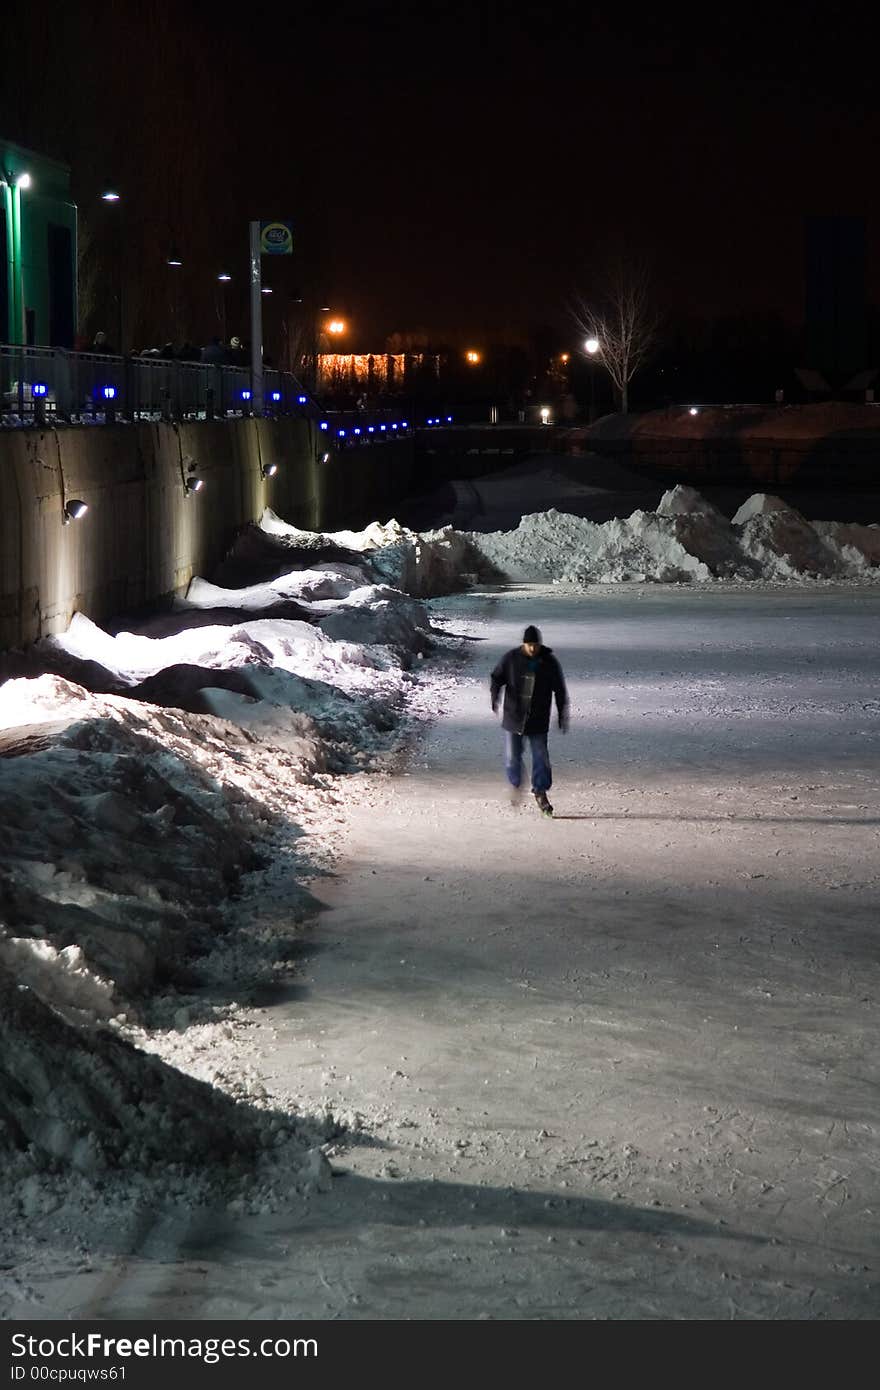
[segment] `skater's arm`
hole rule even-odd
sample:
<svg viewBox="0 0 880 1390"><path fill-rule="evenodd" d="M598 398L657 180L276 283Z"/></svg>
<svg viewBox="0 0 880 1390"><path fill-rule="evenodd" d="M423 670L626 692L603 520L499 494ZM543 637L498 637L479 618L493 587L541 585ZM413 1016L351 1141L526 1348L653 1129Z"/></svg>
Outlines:
<svg viewBox="0 0 880 1390"><path fill-rule="evenodd" d="M567 690L559 661L555 661L555 666L553 684L553 691L556 701L559 727L562 732L567 731L569 720L569 704Z"/></svg>

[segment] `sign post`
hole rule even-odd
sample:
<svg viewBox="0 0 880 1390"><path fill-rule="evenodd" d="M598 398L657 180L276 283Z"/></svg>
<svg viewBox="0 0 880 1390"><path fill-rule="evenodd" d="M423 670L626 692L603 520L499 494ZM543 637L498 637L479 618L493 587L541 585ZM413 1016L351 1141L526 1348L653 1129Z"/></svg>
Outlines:
<svg viewBox="0 0 880 1390"><path fill-rule="evenodd" d="M262 300L260 234L260 221L250 221L250 276L251 310L251 408L254 416L263 416L263 354L262 331Z"/></svg>
<svg viewBox="0 0 880 1390"><path fill-rule="evenodd" d="M249 225L250 282L251 300L251 407L254 415L259 416L263 414L263 360L261 255L292 255L292 229L290 223L281 221L251 221Z"/></svg>

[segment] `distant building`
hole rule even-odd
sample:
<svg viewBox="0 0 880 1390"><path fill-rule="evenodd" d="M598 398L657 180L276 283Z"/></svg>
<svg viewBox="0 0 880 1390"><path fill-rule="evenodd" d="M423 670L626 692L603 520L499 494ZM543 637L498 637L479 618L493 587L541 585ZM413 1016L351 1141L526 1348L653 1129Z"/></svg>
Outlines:
<svg viewBox="0 0 880 1390"><path fill-rule="evenodd" d="M68 166L0 138L0 338L0 342L72 348L76 329L76 208L70 197Z"/></svg>
<svg viewBox="0 0 880 1390"><path fill-rule="evenodd" d="M806 218L806 340L809 365L837 386L867 365L866 227L862 217L816 216Z"/></svg>

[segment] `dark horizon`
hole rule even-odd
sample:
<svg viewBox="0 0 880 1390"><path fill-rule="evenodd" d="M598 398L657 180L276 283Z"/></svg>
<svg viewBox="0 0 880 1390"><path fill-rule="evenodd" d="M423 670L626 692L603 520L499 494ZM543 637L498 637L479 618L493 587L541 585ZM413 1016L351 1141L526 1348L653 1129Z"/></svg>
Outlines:
<svg viewBox="0 0 880 1390"><path fill-rule="evenodd" d="M1 134L70 163L82 222L98 241L106 235L97 194L110 180L125 186L128 211L126 247L137 268L146 314L173 242L186 262L181 280L201 320L210 315L216 268L231 265L233 317L241 317L249 217L291 217L297 230L293 264L277 269L279 297L295 289L311 300L325 297L352 321L350 347L380 349L389 333L419 331L462 347L466 341L521 340L539 323L568 332L567 306L574 294L594 295L608 261L619 255L649 262L661 310L677 319L766 314L796 327L804 312L804 219L811 214L848 214L866 220L868 297L880 302L877 189L872 164L880 147L880 118L873 98L872 49L858 22L831 34L786 16L645 17L596 16L575 5L536 6L515 18L490 2L461 6L339 2L331 15L314 3L280 15L259 0L236 21L202 1L118 11L102 0L90 7L89 21L54 0L23 20L22 54L7 83Z"/></svg>

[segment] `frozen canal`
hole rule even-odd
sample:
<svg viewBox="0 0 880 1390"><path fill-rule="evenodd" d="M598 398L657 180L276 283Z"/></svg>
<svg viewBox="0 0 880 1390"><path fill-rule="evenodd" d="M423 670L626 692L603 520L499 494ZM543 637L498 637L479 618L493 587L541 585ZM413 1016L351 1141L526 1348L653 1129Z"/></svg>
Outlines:
<svg viewBox="0 0 880 1390"><path fill-rule="evenodd" d="M360 779L340 871L314 888L327 907L308 932L300 985L268 1010L263 1049L265 1076L299 1093L304 1109L321 1101L363 1119L361 1130L333 1156L333 1190L273 1216L206 1216L148 1233L131 1259L106 1263L59 1290L55 1316L342 1318L869 1318L878 1316L877 969L880 796L879 593L863 588L738 586L697 589L607 585L584 594L528 586L436 603L471 638L469 660L428 734L391 778ZM572 700L571 733L551 732L556 821L508 805L500 767L501 734L489 710L487 671L533 621L562 661Z"/></svg>

